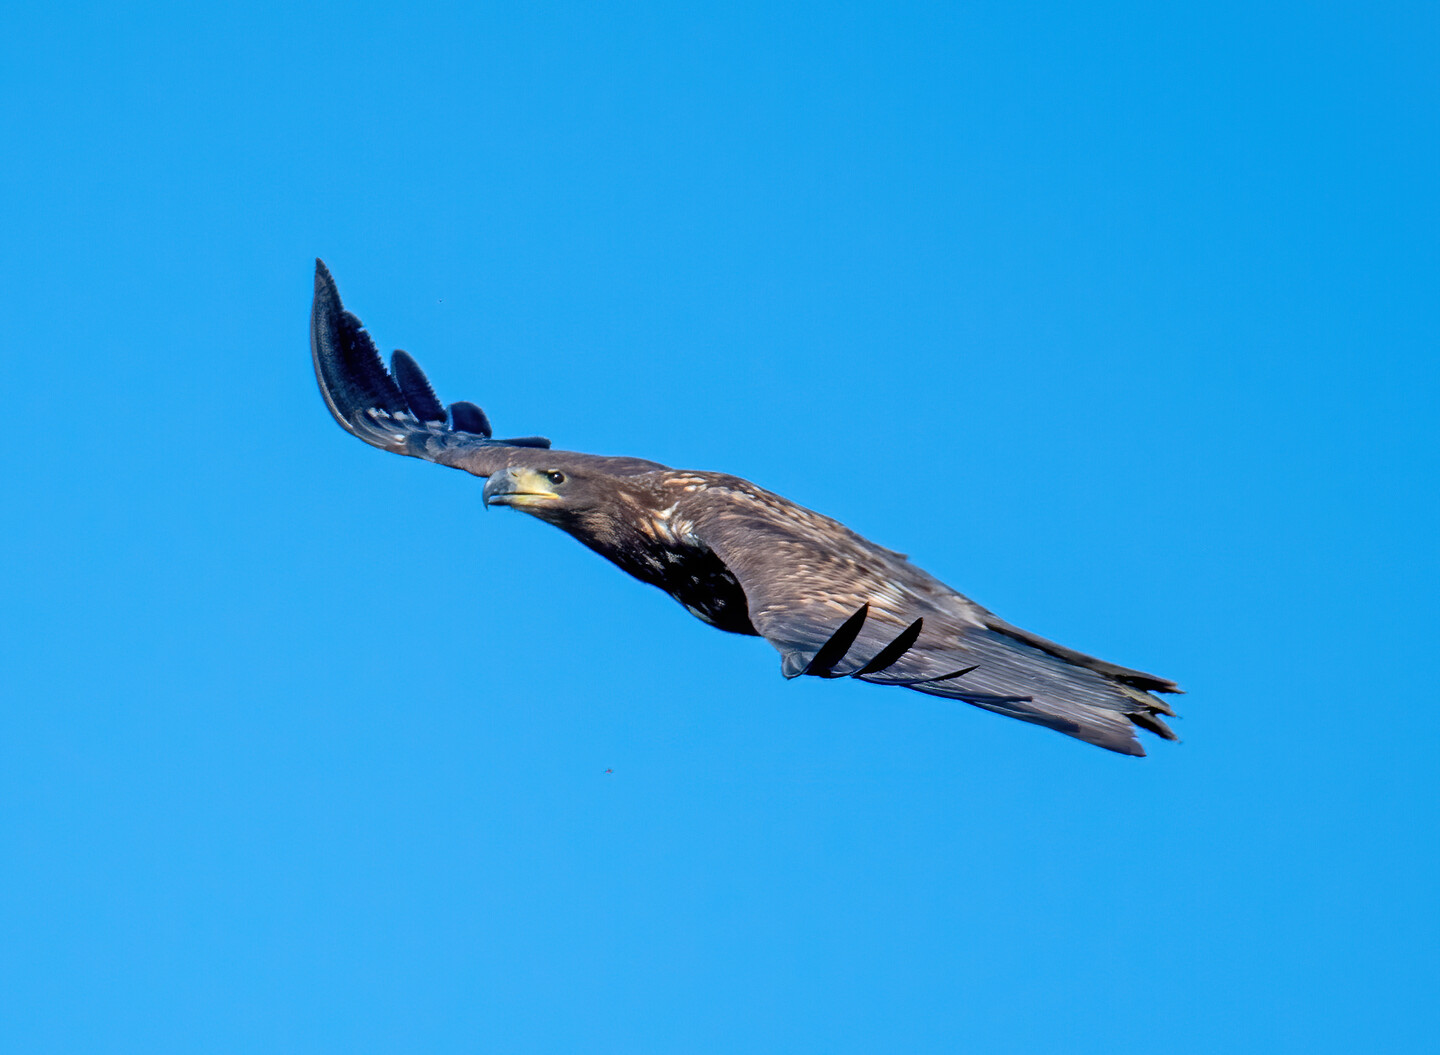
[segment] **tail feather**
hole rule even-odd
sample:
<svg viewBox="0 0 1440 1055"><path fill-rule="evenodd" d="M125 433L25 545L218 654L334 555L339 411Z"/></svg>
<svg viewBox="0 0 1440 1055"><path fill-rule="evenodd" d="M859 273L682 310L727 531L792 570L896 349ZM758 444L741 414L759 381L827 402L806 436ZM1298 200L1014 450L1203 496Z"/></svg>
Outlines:
<svg viewBox="0 0 1440 1055"><path fill-rule="evenodd" d="M953 681L908 686L927 694L956 699L1024 721L1039 724L1096 745L1126 754L1144 755L1134 733L1138 727L1169 740L1179 739L1159 715L1175 716L1168 704L1118 674L1130 671L1068 649L1039 648L1033 635L988 628L975 628L964 632L951 648L925 656L926 669L963 659L975 664L974 670ZM1152 684L1174 686L1166 680L1142 675Z"/></svg>

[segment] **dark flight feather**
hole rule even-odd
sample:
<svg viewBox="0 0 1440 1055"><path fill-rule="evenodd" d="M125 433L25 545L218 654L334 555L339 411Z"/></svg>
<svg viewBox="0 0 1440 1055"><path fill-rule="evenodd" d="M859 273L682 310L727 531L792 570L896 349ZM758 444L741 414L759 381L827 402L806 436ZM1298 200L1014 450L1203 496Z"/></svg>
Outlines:
<svg viewBox="0 0 1440 1055"><path fill-rule="evenodd" d="M391 372L411 412L422 422L446 423L447 412L432 389L426 376L412 357L402 350L395 350L391 358Z"/></svg>
<svg viewBox="0 0 1440 1055"><path fill-rule="evenodd" d="M824 677L838 677L845 675L833 673L834 666L844 658L857 638L868 615L869 607L868 603L860 606L855 613L841 625L814 655L803 671L805 675Z"/></svg>
<svg viewBox="0 0 1440 1055"><path fill-rule="evenodd" d="M878 673L889 668L903 656L916 641L923 629L924 619L921 617L916 620L866 664L850 676L857 677Z"/></svg>
<svg viewBox="0 0 1440 1055"><path fill-rule="evenodd" d="M450 405L450 415L453 428L458 431L471 433L487 438L491 438L492 432L488 418L480 407L467 401L458 401Z"/></svg>
<svg viewBox="0 0 1440 1055"><path fill-rule="evenodd" d="M904 555L866 540L839 523L736 477L717 473L672 470L653 461L550 450L542 437L495 440L485 413L471 402L451 403L448 416L419 366L405 352L395 352L389 373L360 321L344 310L330 272L317 260L310 340L316 375L327 407L345 430L375 447L457 468L487 479L486 501L511 505L559 527L636 578L665 590L696 616L725 631L763 636L781 655L785 676L849 677L958 701L1055 730L1122 754L1143 755L1135 729L1175 739L1162 717L1175 714L1155 693L1180 691L1172 681L1091 657L1015 627L910 563Z"/></svg>

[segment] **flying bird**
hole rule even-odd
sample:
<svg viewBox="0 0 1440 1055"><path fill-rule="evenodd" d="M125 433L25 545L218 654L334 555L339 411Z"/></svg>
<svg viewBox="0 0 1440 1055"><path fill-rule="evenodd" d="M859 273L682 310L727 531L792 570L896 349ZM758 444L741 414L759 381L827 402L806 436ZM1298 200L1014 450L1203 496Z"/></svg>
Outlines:
<svg viewBox="0 0 1440 1055"><path fill-rule="evenodd" d="M311 350L320 390L333 416L343 429L376 448L457 468L485 479L482 502L521 511L560 528L634 577L669 594L697 618L725 632L763 637L780 653L784 677L848 678L949 698L1048 728L1122 754L1144 756L1135 728L1176 740L1162 717L1175 714L1154 692L1180 692L1172 681L1096 659L1013 626L909 562L904 555L866 540L840 523L730 474L670 469L654 461L553 450L545 437L494 438L486 413L472 402L441 403L423 372L405 351L394 351L388 371L359 318L345 310L328 268L317 259L311 322Z"/></svg>

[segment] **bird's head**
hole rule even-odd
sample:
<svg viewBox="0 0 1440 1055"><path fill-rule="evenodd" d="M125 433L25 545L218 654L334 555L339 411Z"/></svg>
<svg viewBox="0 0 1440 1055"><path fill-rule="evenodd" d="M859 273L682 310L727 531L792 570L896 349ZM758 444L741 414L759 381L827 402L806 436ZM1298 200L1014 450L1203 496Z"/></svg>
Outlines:
<svg viewBox="0 0 1440 1055"><path fill-rule="evenodd" d="M511 467L500 470L489 477L483 491L482 500L486 506L501 505L525 512L552 523L559 523L596 508L604 498L595 474L569 467L542 465L532 467Z"/></svg>
<svg viewBox="0 0 1440 1055"><path fill-rule="evenodd" d="M483 490L484 505L503 505L528 514L562 529L592 548L614 559L612 551L643 548L651 543L654 532L646 530L662 496L657 493L657 477L662 467L643 460L589 456L560 451L515 451L508 466L492 472Z"/></svg>

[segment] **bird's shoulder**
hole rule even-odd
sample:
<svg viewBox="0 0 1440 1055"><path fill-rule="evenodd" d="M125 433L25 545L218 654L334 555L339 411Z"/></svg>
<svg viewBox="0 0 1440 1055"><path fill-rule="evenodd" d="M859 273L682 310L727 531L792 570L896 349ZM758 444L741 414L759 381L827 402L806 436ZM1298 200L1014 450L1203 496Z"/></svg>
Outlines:
<svg viewBox="0 0 1440 1055"><path fill-rule="evenodd" d="M766 568L768 573L824 581L851 580L884 580L930 598L951 595L955 592L909 561L907 555L867 539L837 520L735 475L715 472L673 470L659 475L659 490L669 496L667 508L670 531L713 549L727 562L743 568Z"/></svg>
<svg viewBox="0 0 1440 1055"><path fill-rule="evenodd" d="M904 555L869 542L838 521L735 475L709 471L670 470L655 474L658 491L674 508L679 521L700 531L743 531L789 538L822 541L828 545L850 545L883 552L893 559L904 560Z"/></svg>

